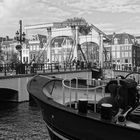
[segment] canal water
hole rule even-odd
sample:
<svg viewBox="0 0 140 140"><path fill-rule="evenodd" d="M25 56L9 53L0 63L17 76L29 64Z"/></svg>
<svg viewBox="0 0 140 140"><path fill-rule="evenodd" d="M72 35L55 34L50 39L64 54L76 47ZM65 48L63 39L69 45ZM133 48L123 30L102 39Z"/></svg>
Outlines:
<svg viewBox="0 0 140 140"><path fill-rule="evenodd" d="M9 103L1 102L0 105L0 140L50 140L49 137L47 130L47 129L41 115L41 113L38 107L36 106L30 105L30 103L29 102L17 103Z"/></svg>

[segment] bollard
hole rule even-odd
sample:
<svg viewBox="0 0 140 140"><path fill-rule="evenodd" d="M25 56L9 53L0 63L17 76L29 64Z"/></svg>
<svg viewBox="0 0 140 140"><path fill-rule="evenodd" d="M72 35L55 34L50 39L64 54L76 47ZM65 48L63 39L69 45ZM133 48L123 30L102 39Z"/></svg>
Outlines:
<svg viewBox="0 0 140 140"><path fill-rule="evenodd" d="M86 114L87 112L88 100L86 99L79 99L78 104L78 112L81 113Z"/></svg>
<svg viewBox="0 0 140 140"><path fill-rule="evenodd" d="M111 120L112 118L112 105L108 103L105 103L101 104L101 119L107 120Z"/></svg>

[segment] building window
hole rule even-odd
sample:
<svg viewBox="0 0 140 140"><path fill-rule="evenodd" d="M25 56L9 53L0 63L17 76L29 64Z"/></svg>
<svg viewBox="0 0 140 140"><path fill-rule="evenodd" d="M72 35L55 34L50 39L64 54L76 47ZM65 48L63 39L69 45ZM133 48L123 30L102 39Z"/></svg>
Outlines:
<svg viewBox="0 0 140 140"><path fill-rule="evenodd" d="M131 39L134 44L135 40L133 39Z"/></svg>
<svg viewBox="0 0 140 140"><path fill-rule="evenodd" d="M115 53L118 55L116 55L118 59L119 57L120 59L120 52Z"/></svg>
<svg viewBox="0 0 140 140"><path fill-rule="evenodd" d="M114 44L118 44L118 39L116 38L114 38Z"/></svg>
<svg viewBox="0 0 140 140"><path fill-rule="evenodd" d="M125 39L125 44L129 44L128 39Z"/></svg>
<svg viewBox="0 0 140 140"><path fill-rule="evenodd" d="M58 42L55 42L54 47L58 47Z"/></svg>
<svg viewBox="0 0 140 140"><path fill-rule="evenodd" d="M124 57L124 52L120 53L122 54L122 57Z"/></svg>
<svg viewBox="0 0 140 140"><path fill-rule="evenodd" d="M112 58L115 58L115 52L112 52Z"/></svg>
<svg viewBox="0 0 140 140"><path fill-rule="evenodd" d="M32 53L30 56L30 57L32 61Z"/></svg>
<svg viewBox="0 0 140 140"><path fill-rule="evenodd" d="M129 57L132 57L132 53L130 51L129 53Z"/></svg>
<svg viewBox="0 0 140 140"><path fill-rule="evenodd" d="M112 46L112 51L115 51L115 46Z"/></svg>
<svg viewBox="0 0 140 140"><path fill-rule="evenodd" d="M31 44L30 48L31 52L33 50L33 46Z"/></svg>
<svg viewBox="0 0 140 140"><path fill-rule="evenodd" d="M23 54L26 55L26 50L23 50Z"/></svg>
<svg viewBox="0 0 140 140"><path fill-rule="evenodd" d="M116 46L116 50L120 51L120 46Z"/></svg>
<svg viewBox="0 0 140 140"><path fill-rule="evenodd" d="M26 60L26 57L23 57L23 62L27 61Z"/></svg>
<svg viewBox="0 0 140 140"><path fill-rule="evenodd" d="M36 45L33 45L33 50L36 50Z"/></svg>
<svg viewBox="0 0 140 140"><path fill-rule="evenodd" d="M125 59L125 63L128 63L128 59Z"/></svg>
<svg viewBox="0 0 140 140"><path fill-rule="evenodd" d="M30 54L29 53L29 50L26 50L26 55Z"/></svg>
<svg viewBox="0 0 140 140"><path fill-rule="evenodd" d="M128 52L125 52L125 57L128 57Z"/></svg>
<svg viewBox="0 0 140 140"><path fill-rule="evenodd" d="M26 62L28 62L28 57L26 57Z"/></svg>

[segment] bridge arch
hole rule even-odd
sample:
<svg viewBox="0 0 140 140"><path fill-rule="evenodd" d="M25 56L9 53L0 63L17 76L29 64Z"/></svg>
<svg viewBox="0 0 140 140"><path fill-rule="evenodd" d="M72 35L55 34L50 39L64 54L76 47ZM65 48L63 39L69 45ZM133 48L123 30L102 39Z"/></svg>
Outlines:
<svg viewBox="0 0 140 140"><path fill-rule="evenodd" d="M99 64L99 46L96 42L88 41L89 42L84 42L80 44L82 52L83 52L83 55L85 55L85 58L88 62L92 62L97 64L98 62ZM78 52L78 58L79 60L83 60L82 53L81 54L79 49Z"/></svg>
<svg viewBox="0 0 140 140"><path fill-rule="evenodd" d="M52 62L70 62L73 58L75 56L73 56L75 45L75 40L70 36L66 36L67 35L63 36L57 36L52 38L50 42L51 49L52 53L51 56ZM81 45L81 51L84 53L80 53L80 50L78 50L78 52L77 59L85 61L84 59L86 59L86 61L96 63L96 64L99 63L99 46L96 42L88 41L86 42L82 42ZM84 57L82 56L85 55Z"/></svg>
<svg viewBox="0 0 140 140"><path fill-rule="evenodd" d="M18 91L13 89L7 88L0 88L0 101L8 101L17 102L18 100Z"/></svg>
<svg viewBox="0 0 140 140"><path fill-rule="evenodd" d="M54 62L68 62L73 56L74 49L75 43L74 39L70 36L63 35L61 36L57 36L52 38L50 42L51 52L52 52L51 55L51 61Z"/></svg>
<svg viewBox="0 0 140 140"><path fill-rule="evenodd" d="M66 43L66 40L72 41L70 43L74 44L74 39L70 36L66 35L62 35L60 36L56 36L51 39L51 45L52 47L56 47L54 45L56 44L53 44L57 41L55 40L61 41L59 42L61 46L62 42L63 43L67 44ZM54 46L52 46L52 45L53 45ZM64 41L65 41L65 42L64 42Z"/></svg>

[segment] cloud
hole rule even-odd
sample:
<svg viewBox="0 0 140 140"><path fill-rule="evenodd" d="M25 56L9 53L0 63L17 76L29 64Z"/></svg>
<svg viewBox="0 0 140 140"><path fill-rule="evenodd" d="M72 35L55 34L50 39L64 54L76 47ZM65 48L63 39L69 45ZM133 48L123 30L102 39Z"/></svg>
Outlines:
<svg viewBox="0 0 140 140"><path fill-rule="evenodd" d="M95 23L94 25L101 30L107 34L109 34L115 32L116 29L114 24L110 23L103 23L99 22L101 23Z"/></svg>
<svg viewBox="0 0 140 140"><path fill-rule="evenodd" d="M58 7L58 6L54 4L54 5L49 2L49 0L43 1L45 0L3 0L3 3L2 1L0 8L2 12L3 10L3 16L2 14L1 17L2 19L2 15L4 19L11 17L15 17L20 18L24 17L25 18L32 17L32 19L36 18L36 16L41 17L45 16L45 14L47 18L47 16L51 16L55 18L56 17L64 16L68 16L69 14L69 12L67 11L62 11L64 10ZM52 1L56 2L54 0Z"/></svg>
<svg viewBox="0 0 140 140"><path fill-rule="evenodd" d="M135 13L135 12L140 13L140 8L139 1L137 0L132 0L134 1L128 0L81 0L77 2L76 0L75 0L75 4L73 1L73 3L69 3L69 6L75 8L79 9L79 11L82 10L87 10L98 11L107 12L118 13L122 12Z"/></svg>
<svg viewBox="0 0 140 140"><path fill-rule="evenodd" d="M90 23L96 23L94 22L100 23L99 27L97 24L97 27L104 31L110 32L114 30L117 28L117 24L122 25L118 23L120 23L127 24L127 22L131 22L131 26L133 25L133 21L128 18L124 20L120 21L118 20L125 19L124 15L128 14L130 15L129 17L136 15L139 16L140 10L140 1L138 0L86 0L0 0L0 21L1 19L0 33L8 33L15 32L19 26L18 21L22 18L24 26L25 25L36 24L49 22L62 21L68 18L77 17L82 17L90 21ZM139 18L137 18L137 23L139 20ZM109 22L113 23L112 24L112 25L108 23ZM123 12L123 17L122 15Z"/></svg>

